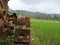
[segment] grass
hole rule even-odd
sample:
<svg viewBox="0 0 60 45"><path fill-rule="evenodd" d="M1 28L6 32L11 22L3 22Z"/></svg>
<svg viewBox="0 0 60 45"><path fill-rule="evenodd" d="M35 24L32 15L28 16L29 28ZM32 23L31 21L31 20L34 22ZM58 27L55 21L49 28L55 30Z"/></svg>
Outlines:
<svg viewBox="0 0 60 45"><path fill-rule="evenodd" d="M42 20L31 19L31 32L32 36L34 39L36 45L60 45L60 21L54 21ZM12 37L11 35L11 37L9 36L4 40L0 40L0 43L4 45L4 43L6 43L10 41Z"/></svg>
<svg viewBox="0 0 60 45"><path fill-rule="evenodd" d="M41 20L37 20L31 19L31 30L32 28L31 32L33 37L36 44L37 45L60 45L60 22L58 21L53 21Z"/></svg>

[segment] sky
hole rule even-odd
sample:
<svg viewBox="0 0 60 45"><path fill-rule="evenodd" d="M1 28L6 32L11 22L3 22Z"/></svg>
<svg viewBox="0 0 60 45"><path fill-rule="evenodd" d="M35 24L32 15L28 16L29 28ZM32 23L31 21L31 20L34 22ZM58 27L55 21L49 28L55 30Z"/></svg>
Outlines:
<svg viewBox="0 0 60 45"><path fill-rule="evenodd" d="M38 12L47 13L51 13L60 14L60 7L59 3L60 5L60 0L10 0L8 3L10 9L17 10L25 10L33 12Z"/></svg>

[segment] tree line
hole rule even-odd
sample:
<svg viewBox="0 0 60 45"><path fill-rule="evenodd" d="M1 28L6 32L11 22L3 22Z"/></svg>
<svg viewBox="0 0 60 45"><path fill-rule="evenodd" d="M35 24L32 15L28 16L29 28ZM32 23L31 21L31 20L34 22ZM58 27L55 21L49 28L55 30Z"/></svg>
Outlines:
<svg viewBox="0 0 60 45"><path fill-rule="evenodd" d="M56 20L60 21L60 14L49 14L37 12L31 12L23 10L11 10L10 8L9 13L16 13L16 14L25 16L36 19L49 20Z"/></svg>

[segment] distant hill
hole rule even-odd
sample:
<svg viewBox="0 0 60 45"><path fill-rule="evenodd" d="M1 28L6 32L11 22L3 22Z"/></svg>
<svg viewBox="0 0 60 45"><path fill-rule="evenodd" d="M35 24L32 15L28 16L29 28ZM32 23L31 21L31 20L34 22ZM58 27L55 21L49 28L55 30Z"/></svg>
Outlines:
<svg viewBox="0 0 60 45"><path fill-rule="evenodd" d="M38 12L33 12L22 10L15 10L9 9L9 13L14 13L18 14L29 17L37 19L48 20L60 20L60 14L49 14Z"/></svg>

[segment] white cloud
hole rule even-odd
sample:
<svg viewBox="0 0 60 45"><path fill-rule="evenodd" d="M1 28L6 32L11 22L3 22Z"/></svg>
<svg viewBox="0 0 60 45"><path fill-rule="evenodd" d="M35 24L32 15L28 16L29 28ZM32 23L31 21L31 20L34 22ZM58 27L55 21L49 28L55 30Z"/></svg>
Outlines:
<svg viewBox="0 0 60 45"><path fill-rule="evenodd" d="M31 1L25 0L22 1L22 0L10 0L8 4L9 5L9 8L14 9L14 10L28 10L28 11L33 11L33 12L39 11L39 12L44 12L44 13L60 13L60 5L57 5L60 4L59 2L60 0L45 0L45 1L44 0L41 1L41 0L39 1L39 0L36 2L36 0L35 0L35 3L34 0ZM29 2L28 4L27 2ZM40 2L38 3L38 2ZM33 2L33 3L32 2ZM35 4L36 3L36 4Z"/></svg>
<svg viewBox="0 0 60 45"><path fill-rule="evenodd" d="M19 10L24 9L22 10L27 9L28 11L29 6L28 6L22 2L18 0L11 0L10 2L9 0L8 6L9 4L9 8L16 10Z"/></svg>
<svg viewBox="0 0 60 45"><path fill-rule="evenodd" d="M27 4L36 4L40 2L40 0L20 0Z"/></svg>

